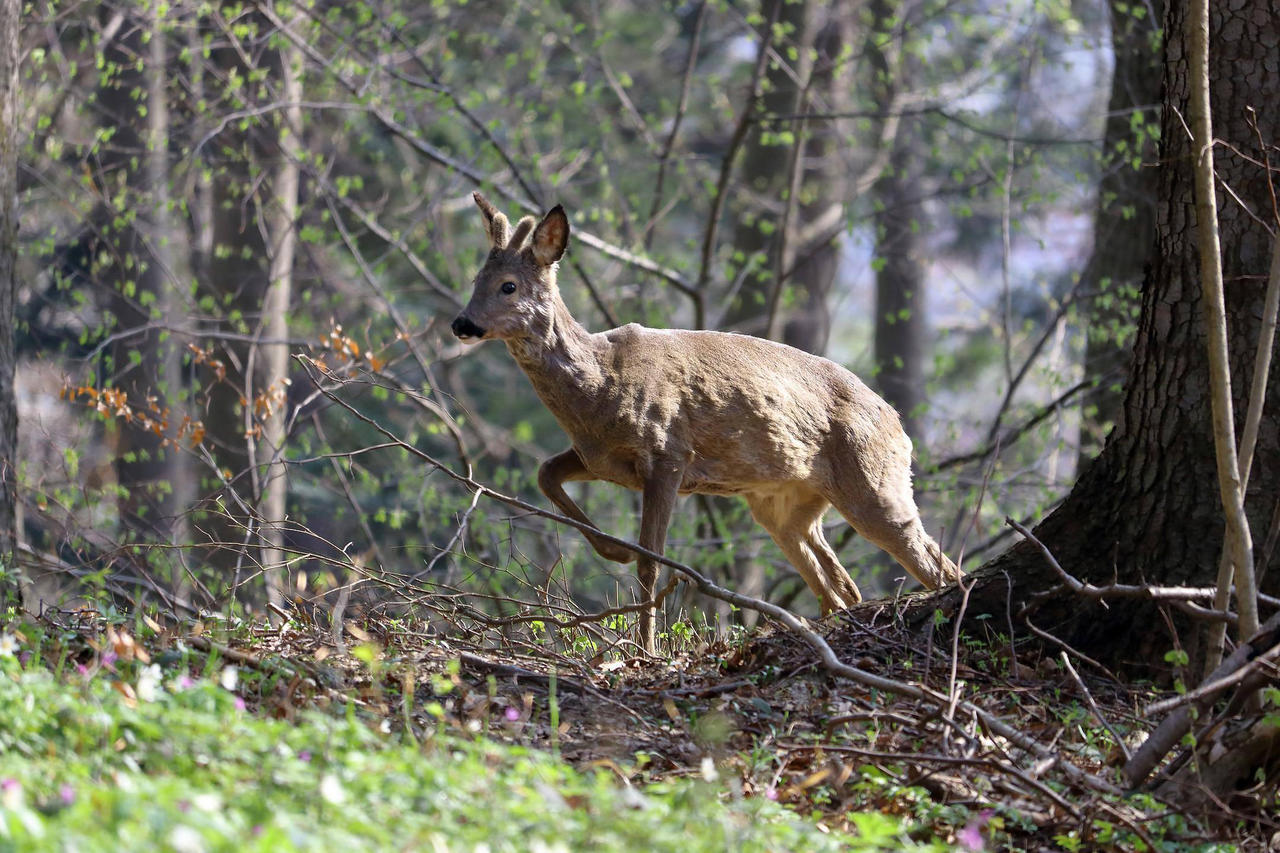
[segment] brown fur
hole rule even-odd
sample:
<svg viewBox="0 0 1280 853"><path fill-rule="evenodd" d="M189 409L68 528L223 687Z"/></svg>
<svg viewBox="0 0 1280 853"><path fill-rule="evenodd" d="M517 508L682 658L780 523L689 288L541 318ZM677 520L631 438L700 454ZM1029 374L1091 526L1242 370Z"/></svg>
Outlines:
<svg viewBox="0 0 1280 853"><path fill-rule="evenodd" d="M824 358L760 338L719 332L651 329L632 324L593 335L574 320L559 296L555 268L567 245L570 223L558 205L537 226L527 247L522 244L528 227L523 219L509 243L506 218L476 193L492 249L475 280L473 297L453 325L462 340L502 339L538 394L571 439L572 447L543 463L538 486L561 511L583 523L592 523L562 488L565 481L606 480L644 493L639 545L661 554L676 495L690 493L741 495L819 599L824 614L862 600L859 591L822 535L821 518L831 504L865 537L885 550L927 588L958 580L960 572L923 529L913 497L910 472L911 445L894 410L849 371ZM585 533L598 554L619 562L631 562L634 552ZM652 598L658 565L642 556L637 565L644 598ZM648 651L654 650L654 613L641 620L641 640ZM505 282L515 283L514 293L501 292Z"/></svg>

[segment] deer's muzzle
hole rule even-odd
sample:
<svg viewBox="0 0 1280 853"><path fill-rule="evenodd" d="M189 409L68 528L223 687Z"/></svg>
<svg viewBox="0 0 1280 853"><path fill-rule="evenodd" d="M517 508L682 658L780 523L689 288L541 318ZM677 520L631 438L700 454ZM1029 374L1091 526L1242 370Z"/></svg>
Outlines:
<svg viewBox="0 0 1280 853"><path fill-rule="evenodd" d="M460 315L451 323L451 328L453 332L459 339L466 340L470 338L478 339L483 338L485 334L485 330L477 325L464 315Z"/></svg>

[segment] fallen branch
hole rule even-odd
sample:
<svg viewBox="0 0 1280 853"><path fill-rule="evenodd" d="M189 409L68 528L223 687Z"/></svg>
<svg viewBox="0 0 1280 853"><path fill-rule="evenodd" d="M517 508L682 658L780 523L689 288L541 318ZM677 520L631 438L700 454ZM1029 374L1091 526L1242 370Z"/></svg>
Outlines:
<svg viewBox="0 0 1280 853"><path fill-rule="evenodd" d="M1046 545L1025 526L1007 517L1005 522L1038 548L1050 566L1070 591L1081 596L1101 601L1107 598L1133 598L1172 604L1195 618L1204 620L1234 624L1237 616L1230 612L1210 609L1194 604L1192 600L1214 596L1214 590L1192 587L1166 587L1112 583L1106 586L1098 586L1079 580L1063 569Z"/></svg>
<svg viewBox="0 0 1280 853"><path fill-rule="evenodd" d="M1202 699L1212 699L1227 689L1244 681L1254 674L1262 675L1266 679L1274 678L1277 672L1276 665L1280 660L1280 645L1275 645L1262 654L1249 660L1233 672L1204 683L1193 690L1175 697L1149 704L1142 712L1148 716L1154 716ZM1265 673L1259 672L1270 669Z"/></svg>
<svg viewBox="0 0 1280 853"><path fill-rule="evenodd" d="M1160 724L1125 765L1124 774L1130 785L1136 787L1144 781L1155 767L1191 727L1192 720L1206 712L1216 694L1200 696L1193 703L1179 707ZM1265 649L1271 649L1280 643L1280 611L1271 616L1254 637L1242 644L1205 680L1206 685L1221 680L1243 666Z"/></svg>

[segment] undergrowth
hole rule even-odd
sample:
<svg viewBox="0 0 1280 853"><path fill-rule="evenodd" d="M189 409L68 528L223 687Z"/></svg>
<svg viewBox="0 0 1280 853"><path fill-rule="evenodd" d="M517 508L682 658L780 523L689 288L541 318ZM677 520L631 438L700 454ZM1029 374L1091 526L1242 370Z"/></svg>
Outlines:
<svg viewBox="0 0 1280 853"><path fill-rule="evenodd" d="M670 780L640 787L622 784L610 770L577 770L539 750L441 732L416 740L350 704L301 711L289 718L268 718L252 712L240 694L245 682L235 668L188 649L169 650L155 661L139 646L114 644L72 655L18 632L0 640L0 850L103 850L152 849L181 851L387 849L456 850L866 850L945 849L911 840L897 819L871 814L858 838L830 830L766 798L735 795L733 786L709 772L703 778Z"/></svg>

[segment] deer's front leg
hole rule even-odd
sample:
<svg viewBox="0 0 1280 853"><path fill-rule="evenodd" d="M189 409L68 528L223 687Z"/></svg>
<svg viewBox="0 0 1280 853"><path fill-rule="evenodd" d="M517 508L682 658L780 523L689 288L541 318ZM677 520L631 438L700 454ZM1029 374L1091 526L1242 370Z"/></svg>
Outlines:
<svg viewBox="0 0 1280 853"><path fill-rule="evenodd" d="M668 461L658 460L644 483L639 545L659 555L664 552L669 523L683 475L683 466ZM659 565L654 559L641 555L637 564L642 600L650 600L654 597ZM656 654L656 607L651 606L642 613L639 627L640 643L649 654Z"/></svg>
<svg viewBox="0 0 1280 853"><path fill-rule="evenodd" d="M587 469L576 451L571 448L543 462L538 473L538 486L547 498L565 515L581 523L597 527L563 489L563 483L571 481L584 481L596 479ZM628 549L598 537L587 531L581 531L598 554L606 559L625 564L637 559L635 553Z"/></svg>

